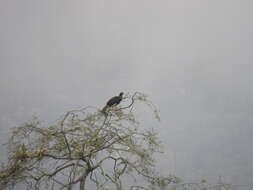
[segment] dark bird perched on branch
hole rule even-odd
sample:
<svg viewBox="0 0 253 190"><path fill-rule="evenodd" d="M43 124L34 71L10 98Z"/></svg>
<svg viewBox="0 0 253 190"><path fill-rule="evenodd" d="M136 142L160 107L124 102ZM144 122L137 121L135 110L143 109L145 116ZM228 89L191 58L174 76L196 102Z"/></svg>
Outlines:
<svg viewBox="0 0 253 190"><path fill-rule="evenodd" d="M118 96L113 97L110 99L109 100L106 104L102 110L102 111L104 114L107 108L108 108L119 104L123 98L123 94L125 93L121 92L119 95L120 96Z"/></svg>

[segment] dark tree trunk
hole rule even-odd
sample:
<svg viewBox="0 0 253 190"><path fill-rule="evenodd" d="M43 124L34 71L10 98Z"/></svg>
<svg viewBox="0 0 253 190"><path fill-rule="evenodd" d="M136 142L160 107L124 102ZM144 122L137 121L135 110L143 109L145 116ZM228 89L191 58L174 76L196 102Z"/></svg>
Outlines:
<svg viewBox="0 0 253 190"><path fill-rule="evenodd" d="M81 178L80 181L80 190L85 190L85 186L86 178L87 177L89 173L87 172L85 172Z"/></svg>

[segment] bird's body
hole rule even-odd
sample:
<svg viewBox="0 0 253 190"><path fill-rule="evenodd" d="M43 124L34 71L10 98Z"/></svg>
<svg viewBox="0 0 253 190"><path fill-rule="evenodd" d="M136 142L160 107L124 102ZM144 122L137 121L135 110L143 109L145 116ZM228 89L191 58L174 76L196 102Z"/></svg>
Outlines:
<svg viewBox="0 0 253 190"><path fill-rule="evenodd" d="M108 107L110 107L115 106L119 104L123 98L123 93L122 91L119 95L119 96L112 97L112 98L108 100L108 103L107 101L106 105L102 110L102 112L105 112Z"/></svg>
<svg viewBox="0 0 253 190"><path fill-rule="evenodd" d="M117 96L113 97L108 101L106 105L110 107L116 105L117 105L121 102L122 98L122 96Z"/></svg>

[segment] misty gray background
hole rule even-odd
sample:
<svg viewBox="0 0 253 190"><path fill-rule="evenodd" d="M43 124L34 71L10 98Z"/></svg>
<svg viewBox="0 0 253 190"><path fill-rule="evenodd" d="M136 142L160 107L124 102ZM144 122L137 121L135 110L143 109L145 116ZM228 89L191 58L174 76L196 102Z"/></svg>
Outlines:
<svg viewBox="0 0 253 190"><path fill-rule="evenodd" d="M52 122L67 110L77 107L91 105L101 108L107 100L121 91L128 92L139 91L148 94L151 99L161 110L161 123L155 123L163 142L166 153L160 163L165 173L171 173L190 181L199 180L203 178L217 181L220 175L223 181L241 185L239 189L248 190L253 189L253 167L252 163L253 153L252 144L253 102L252 73L253 25L252 18L253 1L248 0L72 0L0 0L0 144L4 143L10 135L10 128L31 119L33 115L37 115L46 122ZM0 161L6 158L5 148L1 146Z"/></svg>

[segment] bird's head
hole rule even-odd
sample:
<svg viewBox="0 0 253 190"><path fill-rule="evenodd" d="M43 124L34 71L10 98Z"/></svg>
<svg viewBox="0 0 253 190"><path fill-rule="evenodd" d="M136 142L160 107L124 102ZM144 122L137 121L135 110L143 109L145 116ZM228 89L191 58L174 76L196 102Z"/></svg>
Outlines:
<svg viewBox="0 0 253 190"><path fill-rule="evenodd" d="M123 92L119 92L121 93L118 95L122 97L124 93Z"/></svg>

